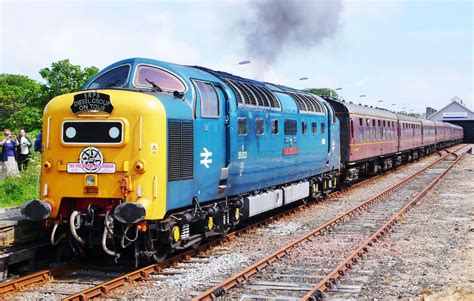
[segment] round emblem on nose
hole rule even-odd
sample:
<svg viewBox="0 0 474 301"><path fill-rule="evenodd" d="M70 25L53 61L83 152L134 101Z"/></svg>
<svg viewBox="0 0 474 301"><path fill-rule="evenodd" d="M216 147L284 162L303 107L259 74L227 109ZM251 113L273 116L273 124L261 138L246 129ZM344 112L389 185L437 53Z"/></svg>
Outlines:
<svg viewBox="0 0 474 301"><path fill-rule="evenodd" d="M83 164L82 168L85 172L92 173L98 172L101 168L102 163L103 164L104 160L103 155L100 150L94 147L85 147L81 152L79 156L79 163Z"/></svg>

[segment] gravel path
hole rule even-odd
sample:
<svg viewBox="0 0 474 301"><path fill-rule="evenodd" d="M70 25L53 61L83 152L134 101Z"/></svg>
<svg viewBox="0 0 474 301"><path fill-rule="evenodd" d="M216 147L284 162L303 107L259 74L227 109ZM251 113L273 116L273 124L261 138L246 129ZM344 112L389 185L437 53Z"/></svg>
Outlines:
<svg viewBox="0 0 474 301"><path fill-rule="evenodd" d="M401 170L387 175L375 185L353 190L336 200L321 203L306 210L293 215L288 218L250 232L239 237L221 247L210 250L197 266L180 264L181 269L170 269L164 270L170 274L164 277L160 276L158 281L139 282L113 291L111 297L120 298L189 298L208 287L242 269L290 242L300 236L325 223L375 194L380 192L438 158L439 157L435 155L413 164ZM228 256L239 259L226 262L221 260L222 256ZM186 278L190 283L178 285L176 281L181 278Z"/></svg>
<svg viewBox="0 0 474 301"><path fill-rule="evenodd" d="M402 222L397 225L393 233L375 246L365 260L351 271L349 276L343 279L339 284L339 288L329 292L326 297L330 300L372 298L379 299L404 299L423 298L428 300L449 299L474 300L474 155L470 155L457 165L453 169L427 197L407 214ZM360 291L356 292L349 290L360 285Z"/></svg>

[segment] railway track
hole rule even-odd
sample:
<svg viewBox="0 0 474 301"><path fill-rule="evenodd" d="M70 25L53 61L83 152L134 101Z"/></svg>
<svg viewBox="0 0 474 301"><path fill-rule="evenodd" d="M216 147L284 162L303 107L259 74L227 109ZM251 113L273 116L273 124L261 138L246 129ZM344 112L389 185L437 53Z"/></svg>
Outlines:
<svg viewBox="0 0 474 301"><path fill-rule="evenodd" d="M418 202L455 164L461 160L468 151L464 146L446 156L442 157L416 173L389 188L306 235L297 239L289 244L238 273L223 281L218 283L196 296L193 300L210 300L218 298L233 300L237 299L263 299L272 298L288 300L294 299L311 300L320 300L323 296L323 292L330 287L354 265L375 242L389 232L400 217ZM444 160L450 157L454 157L453 161ZM420 191L417 187L425 187Z"/></svg>
<svg viewBox="0 0 474 301"><path fill-rule="evenodd" d="M81 281L81 283L90 287L76 294L67 293L63 291L59 291L56 293L66 300L85 300L96 297L109 295L110 291L119 287L138 280L147 280L152 275L164 274L163 270L169 267L179 267L179 263L190 261L194 257L199 256L209 250L256 228L267 225L273 222L292 215L316 205L318 202L312 202L307 204L303 204L257 223L230 233L224 238L217 239L201 246L197 249L189 250L174 256L162 262L144 267L129 273L123 273L116 278L100 281L101 276L94 280ZM48 282L60 276L67 274L71 275L79 268L73 263L67 263L60 266L44 270L1 284L0 285L0 296L7 293L18 292L26 288L32 284L39 284L43 282ZM379 175L360 182L343 190L331 194L323 200L325 201L335 199L352 190L376 183L384 175ZM76 274L59 281L51 281L58 283L61 289L63 283L68 283L73 281L73 277L80 277ZM51 291L52 294L55 289L42 288L41 290L45 292ZM411 165L407 164L397 170L399 171Z"/></svg>

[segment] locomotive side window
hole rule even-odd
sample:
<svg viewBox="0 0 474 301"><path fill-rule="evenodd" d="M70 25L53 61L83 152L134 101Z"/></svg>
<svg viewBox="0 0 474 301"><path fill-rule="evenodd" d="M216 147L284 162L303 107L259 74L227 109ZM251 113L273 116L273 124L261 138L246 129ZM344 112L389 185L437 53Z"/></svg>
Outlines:
<svg viewBox="0 0 474 301"><path fill-rule="evenodd" d="M325 123L321 123L321 133L324 134L325 134L326 130L326 128Z"/></svg>
<svg viewBox="0 0 474 301"><path fill-rule="evenodd" d="M256 134L259 135L263 135L264 133L264 120L262 118L258 118L255 120Z"/></svg>
<svg viewBox="0 0 474 301"><path fill-rule="evenodd" d="M247 118L238 118L238 134L239 136L243 136L247 135L248 131L247 126Z"/></svg>
<svg viewBox="0 0 474 301"><path fill-rule="evenodd" d="M297 121L295 120L290 120L286 119L284 122L284 134L287 135L296 135L297 133Z"/></svg>
<svg viewBox="0 0 474 301"><path fill-rule="evenodd" d="M212 84L199 81L195 81L196 85L199 91L201 98L201 116L209 118L215 118L219 117L219 101L217 93L213 85Z"/></svg>
<svg viewBox="0 0 474 301"><path fill-rule="evenodd" d="M317 133L317 124L316 122L312 122L312 135L316 135Z"/></svg>
<svg viewBox="0 0 474 301"><path fill-rule="evenodd" d="M272 134L277 135L279 134L278 124L278 120L274 119L275 120L271 120L271 124Z"/></svg>
<svg viewBox="0 0 474 301"><path fill-rule="evenodd" d="M151 88L155 85L162 89L172 91L185 92L186 88L183 82L174 75L164 70L157 68L145 65L137 66L137 70L135 76L134 85L138 87L142 87Z"/></svg>
<svg viewBox="0 0 474 301"><path fill-rule="evenodd" d="M110 70L100 76L91 83L88 87L88 89L104 89L114 87L120 87L124 86L128 79L130 69L130 65L123 65Z"/></svg>
<svg viewBox="0 0 474 301"><path fill-rule="evenodd" d="M307 122L303 121L302 122L302 134L305 135L307 134Z"/></svg>

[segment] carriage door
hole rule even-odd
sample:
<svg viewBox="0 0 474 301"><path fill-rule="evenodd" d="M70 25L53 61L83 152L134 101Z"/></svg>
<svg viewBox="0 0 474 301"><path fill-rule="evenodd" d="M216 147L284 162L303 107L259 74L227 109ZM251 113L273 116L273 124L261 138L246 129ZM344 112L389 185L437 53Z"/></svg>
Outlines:
<svg viewBox="0 0 474 301"><path fill-rule="evenodd" d="M327 132L327 138L328 136L327 142L327 146L328 160L328 162L331 154L331 149L332 151L335 147L335 141L333 141L332 136L332 127L333 127L332 123L335 122L335 116L331 106L329 104L325 103L324 103L326 107L328 112L327 117L328 115L327 122L327 129L325 129Z"/></svg>
<svg viewBox="0 0 474 301"><path fill-rule="evenodd" d="M225 120L226 116L226 107L225 96L221 89L209 82L201 81L194 81L196 89L195 122L195 141L196 179L204 184L199 192L198 198L203 201L217 198L225 192L227 175L226 150L227 152L226 141L227 141Z"/></svg>

